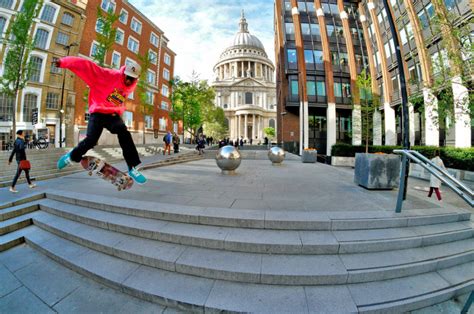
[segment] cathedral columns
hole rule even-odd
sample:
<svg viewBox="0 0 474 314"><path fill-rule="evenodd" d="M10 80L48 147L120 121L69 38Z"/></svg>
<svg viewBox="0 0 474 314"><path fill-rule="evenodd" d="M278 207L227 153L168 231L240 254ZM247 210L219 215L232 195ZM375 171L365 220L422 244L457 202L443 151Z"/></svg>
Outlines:
<svg viewBox="0 0 474 314"><path fill-rule="evenodd" d="M252 142L254 138L255 140L255 129L256 123L255 125L256 120L255 118L255 114L253 114L252 117L253 121L252 119Z"/></svg>

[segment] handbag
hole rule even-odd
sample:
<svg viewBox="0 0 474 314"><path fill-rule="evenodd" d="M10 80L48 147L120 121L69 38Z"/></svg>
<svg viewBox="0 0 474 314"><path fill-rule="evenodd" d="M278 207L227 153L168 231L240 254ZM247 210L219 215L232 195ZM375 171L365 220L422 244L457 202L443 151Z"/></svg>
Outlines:
<svg viewBox="0 0 474 314"><path fill-rule="evenodd" d="M27 160L21 160L19 164L19 168L23 170L27 170L31 169L31 165L29 161Z"/></svg>

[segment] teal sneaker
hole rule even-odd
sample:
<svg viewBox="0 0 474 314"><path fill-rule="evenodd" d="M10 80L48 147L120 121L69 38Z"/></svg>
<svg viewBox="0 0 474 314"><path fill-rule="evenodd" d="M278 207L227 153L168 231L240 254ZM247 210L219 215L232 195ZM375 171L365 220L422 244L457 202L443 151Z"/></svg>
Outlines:
<svg viewBox="0 0 474 314"><path fill-rule="evenodd" d="M128 173L131 178L138 184L145 184L147 181L146 177L141 173L134 167L130 169Z"/></svg>
<svg viewBox="0 0 474 314"><path fill-rule="evenodd" d="M57 167L58 169L62 169L71 164L72 164L72 159L71 161L70 154L72 152L69 152L59 158L57 162Z"/></svg>

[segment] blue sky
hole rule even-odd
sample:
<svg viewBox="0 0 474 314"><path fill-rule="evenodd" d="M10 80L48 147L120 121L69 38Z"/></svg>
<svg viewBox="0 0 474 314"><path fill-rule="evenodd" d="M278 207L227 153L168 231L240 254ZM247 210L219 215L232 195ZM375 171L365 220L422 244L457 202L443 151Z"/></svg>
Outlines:
<svg viewBox="0 0 474 314"><path fill-rule="evenodd" d="M178 0L174 1L164 0L131 0L130 2L142 12L161 29L165 32L165 36L169 38L169 47L177 54L175 68L175 74L188 81L193 70L200 74L200 79L212 79L213 75L212 68L218 60L220 53L229 46L238 30L238 25L240 18L241 10L244 9L248 24L250 33L256 36L261 40L270 59L274 62L273 33L273 0Z"/></svg>

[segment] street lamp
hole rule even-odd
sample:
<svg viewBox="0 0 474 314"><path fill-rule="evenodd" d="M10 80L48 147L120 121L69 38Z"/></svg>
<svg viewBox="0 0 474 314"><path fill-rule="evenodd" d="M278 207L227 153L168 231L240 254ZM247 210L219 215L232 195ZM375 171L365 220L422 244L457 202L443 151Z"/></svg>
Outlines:
<svg viewBox="0 0 474 314"><path fill-rule="evenodd" d="M65 86L66 72L67 71L63 70L63 76L61 93L59 117L60 118L59 125L59 147L62 147L63 139L62 132L62 128L64 112L64 106L63 102L64 98L64 92ZM69 56L71 47L79 45L75 42L74 42L70 44L65 46L64 49L67 51L66 56Z"/></svg>

